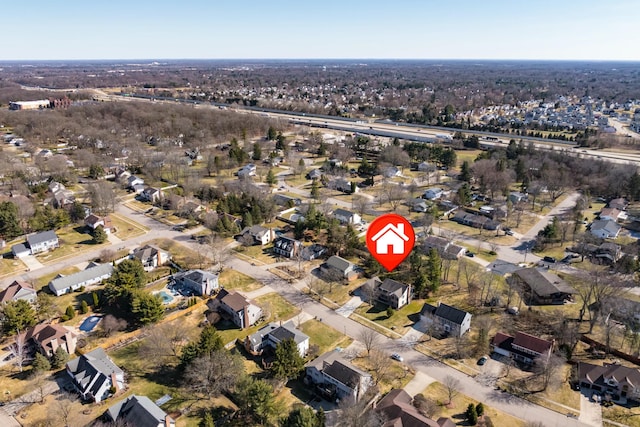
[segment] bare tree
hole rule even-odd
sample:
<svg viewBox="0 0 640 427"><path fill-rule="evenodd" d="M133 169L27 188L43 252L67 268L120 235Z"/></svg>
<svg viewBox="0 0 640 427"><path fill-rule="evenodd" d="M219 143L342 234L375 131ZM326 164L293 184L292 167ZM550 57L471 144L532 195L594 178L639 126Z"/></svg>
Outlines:
<svg viewBox="0 0 640 427"><path fill-rule="evenodd" d="M115 332L121 331L127 328L127 324L126 320L117 318L110 314L105 316L102 320L100 324L101 329L104 336L107 337L111 336Z"/></svg>
<svg viewBox="0 0 640 427"><path fill-rule="evenodd" d="M12 344L9 345L9 350L13 358L13 364L19 368L20 372L23 372L23 367L25 363L32 359L29 350L26 340L26 334L18 332L15 336L13 340Z"/></svg>
<svg viewBox="0 0 640 427"><path fill-rule="evenodd" d="M446 389L448 400L448 404L451 404L453 399L459 394L459 390L461 386L461 382L457 379L449 375L444 378L443 384Z"/></svg>
<svg viewBox="0 0 640 427"><path fill-rule="evenodd" d="M367 405L367 399L362 398L356 401L352 399L345 399L341 400L338 406L340 413L336 425L338 427L379 427L383 425L384 419L381 414L375 411L371 406Z"/></svg>
<svg viewBox="0 0 640 427"><path fill-rule="evenodd" d="M188 333L190 329L184 324L180 322L175 322L171 324L165 323L149 327L147 331L147 337L143 340L139 350L140 355L158 364L162 364L168 361L178 359L182 348L188 341Z"/></svg>
<svg viewBox="0 0 640 427"><path fill-rule="evenodd" d="M100 215L105 215L114 211L117 201L115 192L114 192L112 184L106 181L99 181L89 185L88 189L89 195L93 209Z"/></svg>
<svg viewBox="0 0 640 427"><path fill-rule="evenodd" d="M184 381L185 385L190 392L203 399L208 399L212 396L218 396L223 392L233 390L238 381L242 378L244 371L244 365L239 355L229 353L226 349L209 352L196 359L187 366L184 376Z"/></svg>
<svg viewBox="0 0 640 427"><path fill-rule="evenodd" d="M359 194L354 194L352 197L352 209L361 216L368 212L371 204L369 198L363 195Z"/></svg>
<svg viewBox="0 0 640 427"><path fill-rule="evenodd" d="M542 380L542 391L544 391L551 385L552 381L556 384L562 381L557 375L564 362L561 358L549 350L534 360L534 367L535 371Z"/></svg>
<svg viewBox="0 0 640 427"><path fill-rule="evenodd" d="M55 412L60 418L62 422L65 427L69 427L69 423L72 417L74 403L76 399L75 395L71 393L66 392L62 392L57 395L55 408Z"/></svg>
<svg viewBox="0 0 640 427"><path fill-rule="evenodd" d="M209 253L209 257L213 264L214 268L218 268L220 270L225 261L229 258L230 255L229 248L224 240L215 234L211 234L207 240Z"/></svg>
<svg viewBox="0 0 640 427"><path fill-rule="evenodd" d="M372 350L369 355L368 358L369 365L374 383L376 385L389 379L391 373L390 371L392 364L388 356L380 351L376 350Z"/></svg>
<svg viewBox="0 0 640 427"><path fill-rule="evenodd" d="M380 341L380 335L374 330L370 328L366 327L362 327L358 334L358 340L362 342L367 352L367 356L370 356L372 350L376 348Z"/></svg>
<svg viewBox="0 0 640 427"><path fill-rule="evenodd" d="M429 418L435 418L440 412L440 408L437 401L421 393L414 396L413 405L417 408L420 413Z"/></svg>

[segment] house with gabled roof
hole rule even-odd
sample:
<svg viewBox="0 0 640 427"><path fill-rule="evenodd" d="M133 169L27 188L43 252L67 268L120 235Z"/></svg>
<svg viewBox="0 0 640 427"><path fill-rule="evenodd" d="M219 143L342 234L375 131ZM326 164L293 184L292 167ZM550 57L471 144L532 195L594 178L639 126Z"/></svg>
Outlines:
<svg viewBox="0 0 640 427"><path fill-rule="evenodd" d="M217 310L224 316L228 317L233 323L241 329L247 328L256 323L262 317L262 309L237 292L232 291L230 292L223 288L217 295L215 299L211 300L209 304L212 309Z"/></svg>
<svg viewBox="0 0 640 427"><path fill-rule="evenodd" d="M134 250L130 255L130 259L138 259L142 264L145 271L151 271L156 268L165 264L171 260L171 254L154 245L147 244Z"/></svg>
<svg viewBox="0 0 640 427"><path fill-rule="evenodd" d="M562 279L546 270L533 268L522 268L513 272L511 276L507 278L507 282L512 286L521 291L523 299L530 305L535 304L543 305L548 304L562 304L568 301L572 301L576 291Z"/></svg>
<svg viewBox="0 0 640 427"><path fill-rule="evenodd" d="M411 285L399 282L395 280L387 278L382 282L378 277L373 277L368 283L372 284L374 288L374 297L377 301L394 309L399 309L406 305L411 301L412 289Z"/></svg>
<svg viewBox="0 0 640 427"><path fill-rule="evenodd" d="M302 242L285 236L278 236L274 241L273 251L275 255L284 257L289 258L293 258L297 256L300 252L302 247Z"/></svg>
<svg viewBox="0 0 640 427"><path fill-rule="evenodd" d="M613 239L617 238L622 228L622 227L612 220L596 220L591 224L590 229L591 234L592 234L603 239L611 238Z"/></svg>
<svg viewBox="0 0 640 427"><path fill-rule="evenodd" d="M359 277L359 272L357 270L357 266L349 261L339 256L333 255L324 263L320 267L320 272L326 277L330 279L336 279L334 278L343 279L349 281L354 280Z"/></svg>
<svg viewBox="0 0 640 427"><path fill-rule="evenodd" d="M85 225L89 228L91 232L95 231L99 226L102 226L104 231L109 235L113 230L113 224L109 216L101 217L96 215L92 213L92 214L88 215L84 220Z"/></svg>
<svg viewBox="0 0 640 427"><path fill-rule="evenodd" d="M375 410L382 415L386 421L382 427L454 427L457 425L449 418L441 417L436 421L425 416L413 405L413 398L403 389L393 389L375 404Z"/></svg>
<svg viewBox="0 0 640 427"><path fill-rule="evenodd" d="M459 259L465 255L466 249L463 247L456 245L451 241L442 237L432 235L428 235L422 243L424 251L427 252L431 249L436 249L441 258L453 260Z"/></svg>
<svg viewBox="0 0 640 427"><path fill-rule="evenodd" d="M37 293L35 289L29 284L23 281L15 280L5 289L0 292L0 305L3 305L11 301L25 300L33 304L36 302L37 297Z"/></svg>
<svg viewBox="0 0 640 427"><path fill-rule="evenodd" d="M27 244L30 250L31 255L33 255L44 252L59 247L59 241L57 236L53 230L41 232L27 236Z"/></svg>
<svg viewBox="0 0 640 427"><path fill-rule="evenodd" d="M343 209L339 208L333 211L332 216L336 219L342 224L358 224L361 222L361 218L359 214Z"/></svg>
<svg viewBox="0 0 640 427"><path fill-rule="evenodd" d="M583 362L578 362L578 381L582 390L591 390L603 393L611 394L616 401L626 402L626 400L640 401L640 370L616 364L605 364L601 366Z"/></svg>
<svg viewBox="0 0 640 427"><path fill-rule="evenodd" d="M437 306L425 303L420 312L420 317L421 321L427 324L432 324L440 331L444 334L459 337L463 336L470 328L470 324L472 315L467 312L440 302Z"/></svg>
<svg viewBox="0 0 640 427"><path fill-rule="evenodd" d="M38 351L50 359L59 347L63 348L70 355L74 354L76 350L77 340L77 336L74 332L59 324L39 324L30 328L22 334L24 338L25 343L29 342L34 344Z"/></svg>
<svg viewBox="0 0 640 427"><path fill-rule="evenodd" d="M333 350L328 352L309 362L305 366L305 383L314 385L316 389L324 398L332 400L349 401L359 401L373 383L372 378L370 374L358 368L342 357L338 351Z"/></svg>
<svg viewBox="0 0 640 427"><path fill-rule="evenodd" d="M620 211L625 211L629 203L628 202L625 198L616 198L608 202L607 207L612 208L618 209Z"/></svg>
<svg viewBox="0 0 640 427"><path fill-rule="evenodd" d="M244 237L249 237L253 239L254 244L265 245L272 241L274 234L273 230L259 225L254 225L250 227L246 227L241 231L240 235Z"/></svg>
<svg viewBox="0 0 640 427"><path fill-rule="evenodd" d="M282 324L273 322L268 324L260 329L255 333L245 338L245 349L249 352L255 355L261 354L266 348L270 348L274 350L279 343L287 339L291 339L295 342L301 357L305 357L309 349L309 337L296 328L292 320Z"/></svg>
<svg viewBox="0 0 640 427"><path fill-rule="evenodd" d="M214 273L198 269L176 272L172 277L173 282L180 287L186 288L193 292L195 295L202 296L206 296L210 295L219 288L219 275Z"/></svg>
<svg viewBox="0 0 640 427"><path fill-rule="evenodd" d="M101 347L98 348L79 357L71 360L66 365L66 372L71 378L73 384L81 396L83 400L89 400L98 403L107 398L112 388L116 392L124 388L125 384L124 373L107 355Z"/></svg>
<svg viewBox="0 0 640 427"><path fill-rule="evenodd" d="M490 343L492 351L503 356L509 357L514 360L525 364L532 365L536 359L544 355L548 356L553 351L554 341L545 340L523 332L518 332L513 336L500 332L498 332L492 339Z"/></svg>
<svg viewBox="0 0 640 427"><path fill-rule="evenodd" d="M144 201L150 202L153 203L159 202L162 198L163 197L163 193L161 189L152 187L146 187L140 194L140 198Z"/></svg>
<svg viewBox="0 0 640 427"><path fill-rule="evenodd" d="M48 286L55 296L60 296L69 293L82 287L96 284L111 277L114 268L111 263L100 264L92 262L83 270L72 274L68 276L64 276L59 274L49 282Z"/></svg>
<svg viewBox="0 0 640 427"><path fill-rule="evenodd" d="M622 211L619 210L614 208L603 208L598 215L600 220L607 220L616 221L620 218L621 218Z"/></svg>
<svg viewBox="0 0 640 427"><path fill-rule="evenodd" d="M146 396L132 395L112 405L106 412L105 416L108 420L118 425L122 425L140 427L175 427L175 421L165 412Z"/></svg>

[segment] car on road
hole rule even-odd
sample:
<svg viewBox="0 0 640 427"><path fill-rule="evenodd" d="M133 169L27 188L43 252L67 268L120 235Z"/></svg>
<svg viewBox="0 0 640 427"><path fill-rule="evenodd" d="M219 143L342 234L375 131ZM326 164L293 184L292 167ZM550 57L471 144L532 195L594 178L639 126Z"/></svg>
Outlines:
<svg viewBox="0 0 640 427"><path fill-rule="evenodd" d="M476 255L474 253L470 251L466 251L465 255L468 257L470 257L472 258Z"/></svg>
<svg viewBox="0 0 640 427"><path fill-rule="evenodd" d="M400 354L396 353L393 353L391 356L391 358L397 361L402 362L403 362L403 358Z"/></svg>
<svg viewBox="0 0 640 427"><path fill-rule="evenodd" d="M477 364L481 366L485 364L487 362L488 358L487 356L482 356L477 362Z"/></svg>
<svg viewBox="0 0 640 427"><path fill-rule="evenodd" d="M556 261L557 260L553 257L549 256L544 256L543 259L544 262L551 263L555 263Z"/></svg>
<svg viewBox="0 0 640 427"><path fill-rule="evenodd" d="M514 232L509 228L505 228L504 231L506 235L513 236L514 234Z"/></svg>

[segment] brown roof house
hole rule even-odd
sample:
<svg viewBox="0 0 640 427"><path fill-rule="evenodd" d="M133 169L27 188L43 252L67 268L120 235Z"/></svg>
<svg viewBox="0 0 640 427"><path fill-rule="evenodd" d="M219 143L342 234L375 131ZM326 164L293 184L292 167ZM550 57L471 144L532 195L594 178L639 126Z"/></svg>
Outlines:
<svg viewBox="0 0 640 427"><path fill-rule="evenodd" d="M58 348L62 347L68 354L72 354L76 351L77 335L70 330L63 326L58 324L39 324L27 330L24 334L24 342L32 342L41 353L49 358L53 356Z"/></svg>
<svg viewBox="0 0 640 427"><path fill-rule="evenodd" d="M523 299L529 305L537 304L541 305L554 304L563 304L568 301L572 301L572 296L577 292L563 280L557 276L545 270L541 270L534 268L524 268L515 271L506 281L512 286L515 286L521 290Z"/></svg>
<svg viewBox="0 0 640 427"><path fill-rule="evenodd" d="M169 252L165 251L154 245L147 244L134 250L129 257L140 260L145 270L146 271L150 271L167 263L171 259L171 255Z"/></svg>
<svg viewBox="0 0 640 427"><path fill-rule="evenodd" d="M578 378L581 389L590 389L599 392L607 393L612 395L612 400L618 401L625 404L627 400L640 401L640 371L635 368L631 368L616 364L606 364L602 366L581 362L578 365Z"/></svg>
<svg viewBox="0 0 640 427"><path fill-rule="evenodd" d="M9 285L6 289L0 292L0 304L5 304L11 301L25 300L31 303L35 303L37 298L37 294L34 288L29 284L25 282L16 280Z"/></svg>
<svg viewBox="0 0 640 427"><path fill-rule="evenodd" d="M436 249L441 258L453 260L460 259L466 253L466 249L460 246L453 244L453 242L447 239L436 236L430 235L425 238L423 245L423 249L427 252L432 248Z"/></svg>
<svg viewBox="0 0 640 427"><path fill-rule="evenodd" d="M542 339L526 333L521 332L517 332L514 337L499 331L491 340L491 347L492 351L498 354L512 358L514 360L525 364L532 365L537 358L542 357L548 357L553 349L555 342Z"/></svg>
<svg viewBox="0 0 640 427"><path fill-rule="evenodd" d="M222 288L215 298L208 303L211 309L217 309L221 314L226 315L237 326L242 329L247 328L256 323L262 317L262 311L260 307L252 303L239 293L235 292L230 292Z"/></svg>
<svg viewBox="0 0 640 427"><path fill-rule="evenodd" d="M102 226L105 232L109 235L114 230L112 222L109 216L101 217L94 214L89 214L84 220L85 225L94 232L99 226Z"/></svg>
<svg viewBox="0 0 640 427"><path fill-rule="evenodd" d="M382 426L385 427L455 427L456 425L451 419L442 417L435 421L421 414L412 403L413 399L404 389L391 389L376 405L376 411L382 415L386 421Z"/></svg>
<svg viewBox="0 0 640 427"><path fill-rule="evenodd" d="M360 369L341 357L340 352L334 350L328 352L309 362L305 366L305 383L315 385L318 392L325 398L331 400L339 400L358 401L365 393L372 383L372 379L370 374Z"/></svg>

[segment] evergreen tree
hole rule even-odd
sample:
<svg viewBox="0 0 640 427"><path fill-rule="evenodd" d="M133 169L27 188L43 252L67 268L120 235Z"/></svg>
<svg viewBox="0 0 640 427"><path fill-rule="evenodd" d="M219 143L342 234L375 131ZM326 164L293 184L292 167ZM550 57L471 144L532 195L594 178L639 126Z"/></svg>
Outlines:
<svg viewBox="0 0 640 427"><path fill-rule="evenodd" d="M459 177L460 180L466 182L470 182L472 177L471 170L469 163L466 159L462 164L461 167L461 171Z"/></svg>
<svg viewBox="0 0 640 427"><path fill-rule="evenodd" d="M313 199L318 200L320 196L319 187L317 180L313 180L312 184L311 185L310 195Z"/></svg>
<svg viewBox="0 0 640 427"><path fill-rule="evenodd" d="M80 310L82 314L86 314L88 311L88 305L86 301L84 299L81 304L81 310Z"/></svg>
<svg viewBox="0 0 640 427"><path fill-rule="evenodd" d="M465 206L471 203L471 191L468 184L465 183L458 189L457 194L457 198L458 202L461 206Z"/></svg>
<svg viewBox="0 0 640 427"><path fill-rule="evenodd" d="M304 359L300 356L298 347L294 340L290 338L288 338L277 344L275 351L275 358L273 362L271 370L274 377L285 381L296 377L304 367Z"/></svg>
<svg viewBox="0 0 640 427"><path fill-rule="evenodd" d="M282 427L319 427L318 419L316 415L313 410L309 407L303 406L304 407L299 407L292 410L282 424Z"/></svg>
<svg viewBox="0 0 640 427"><path fill-rule="evenodd" d="M441 259L436 249L435 248L431 248L428 254L427 274L427 278L429 282L431 290L434 292L438 290L440 286L441 282Z"/></svg>
<svg viewBox="0 0 640 427"><path fill-rule="evenodd" d="M32 306L28 301L19 299L20 300L7 302L2 309L2 328L5 334L10 335L23 332L28 328L35 325L37 323L36 314Z"/></svg>
<svg viewBox="0 0 640 427"><path fill-rule="evenodd" d="M251 418L254 424L249 425L274 425L280 413L280 408L275 399L273 387L267 382L263 380L257 380L250 377L245 377L236 388L236 401L241 413Z"/></svg>
<svg viewBox="0 0 640 427"><path fill-rule="evenodd" d="M478 420L478 417L475 406L471 403L470 403L467 408L465 415L470 425L476 425Z"/></svg>
<svg viewBox="0 0 640 427"><path fill-rule="evenodd" d="M203 420L201 424L202 427L215 427L215 423L212 415L210 411L208 409L205 413Z"/></svg>
<svg viewBox="0 0 640 427"><path fill-rule="evenodd" d="M253 226L253 220L252 216L250 212L245 212L243 215L242 223L242 227L244 228Z"/></svg>
<svg viewBox="0 0 640 427"><path fill-rule="evenodd" d="M4 237L7 240L11 240L21 235L23 231L19 223L18 211L17 207L13 202L5 201L0 203L0 235Z"/></svg>
<svg viewBox="0 0 640 427"><path fill-rule="evenodd" d="M65 366L66 363L69 359L69 355L65 349L63 347L59 346L56 350L53 356L52 361L52 367L55 369L60 369Z"/></svg>
<svg viewBox="0 0 640 427"><path fill-rule="evenodd" d="M262 156L262 150L259 144L258 143L254 143L253 146L253 150L252 159L256 161L257 161L261 160Z"/></svg>
<svg viewBox="0 0 640 427"><path fill-rule="evenodd" d="M165 309L161 297L158 295L153 295L144 291L135 291L130 301L131 311L134 317L134 321L139 325L145 325L156 322L164 316Z"/></svg>
<svg viewBox="0 0 640 427"><path fill-rule="evenodd" d="M97 292L93 291L95 292L92 292L92 298L94 310L99 307L99 298Z"/></svg>
<svg viewBox="0 0 640 427"><path fill-rule="evenodd" d="M48 359L43 355L39 352L36 352L32 365L32 373L37 374L45 372L51 370L51 365Z"/></svg>
<svg viewBox="0 0 640 427"><path fill-rule="evenodd" d="M476 406L476 412L478 417L481 417L484 413L484 407L482 402L479 402Z"/></svg>
<svg viewBox="0 0 640 427"><path fill-rule="evenodd" d="M71 221L75 222L79 222L83 220L85 217L85 210L82 204L78 201L74 201L69 211L69 214Z"/></svg>
<svg viewBox="0 0 640 427"><path fill-rule="evenodd" d="M277 182L277 178L274 173L272 169L270 168L267 174L266 179L266 183L270 186L274 186Z"/></svg>
<svg viewBox="0 0 640 427"><path fill-rule="evenodd" d="M181 365L184 367L194 360L198 357L208 352L212 352L224 348L224 345L218 331L212 325L208 325L202 330L198 341L191 342L184 346L181 353Z"/></svg>
<svg viewBox="0 0 640 427"><path fill-rule="evenodd" d="M76 314L76 312L72 305L69 305L66 309L65 313L65 317L69 320L74 318Z"/></svg>
<svg viewBox="0 0 640 427"><path fill-rule="evenodd" d="M268 129L266 139L270 141L273 141L277 139L278 133L274 127L270 126Z"/></svg>
<svg viewBox="0 0 640 427"><path fill-rule="evenodd" d="M101 244L108 240L108 236L102 225L97 226L93 231L93 239L96 244Z"/></svg>

